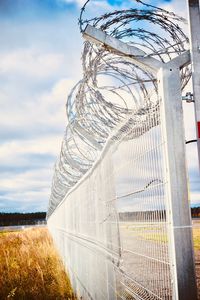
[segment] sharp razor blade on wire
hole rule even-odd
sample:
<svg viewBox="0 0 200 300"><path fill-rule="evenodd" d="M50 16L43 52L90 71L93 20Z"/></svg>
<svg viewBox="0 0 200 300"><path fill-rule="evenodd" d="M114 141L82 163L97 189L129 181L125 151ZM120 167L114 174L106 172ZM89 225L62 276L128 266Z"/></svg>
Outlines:
<svg viewBox="0 0 200 300"><path fill-rule="evenodd" d="M83 176L93 165L106 142L108 138L121 123L121 130L126 130L126 123L142 127L147 119L152 118L150 123L156 126L159 122L159 116L156 112L159 105L157 79L153 72L141 68L116 51L111 53L110 49L102 44L98 45L92 42L85 41L82 57L83 77L72 90L68 98L66 110L69 123L68 123L62 145L60 155L55 167L48 213L49 217L67 193ZM84 19L84 14L92 1L88 0L82 8L79 21L80 31L83 32L88 24L129 45L134 45L142 51L138 57L152 57L164 63L171 60L188 49L188 38L181 29L181 25L186 21L171 12L146 4L139 0L134 1L139 8L135 8L111 12L98 17ZM185 87L191 76L191 68L187 66L181 70L182 89ZM137 138L136 131L129 130L128 139ZM113 141L120 137L120 132L114 136Z"/></svg>

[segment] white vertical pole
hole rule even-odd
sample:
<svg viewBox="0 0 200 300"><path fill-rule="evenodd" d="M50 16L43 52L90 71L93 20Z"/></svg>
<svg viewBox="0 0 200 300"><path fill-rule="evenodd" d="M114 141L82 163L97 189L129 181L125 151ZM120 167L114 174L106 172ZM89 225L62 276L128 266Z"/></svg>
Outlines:
<svg viewBox="0 0 200 300"><path fill-rule="evenodd" d="M198 153L199 161L199 169L200 167L200 13L199 0L188 0L189 13L190 35L191 52L192 70L192 75L193 89L194 97L195 113L196 118L197 140Z"/></svg>
<svg viewBox="0 0 200 300"><path fill-rule="evenodd" d="M141 67L148 68L153 72L161 68L158 73L159 93L161 97L162 116L162 122L165 144L167 183L167 205L170 236L171 262L171 268L173 283L173 300L197 300L197 292L195 274L192 232L190 208L188 198L187 177L185 147L185 138L183 120L183 113L181 97L181 89L180 66L189 61L188 57L183 55L167 64L163 64L156 60L151 61L141 58L139 62L135 57L137 50L136 48L132 49L125 44L124 45L116 39L108 36L97 30L89 27L85 37L91 37L94 42L99 42L126 55L129 53L133 62ZM197 91L195 97L199 99L196 102L196 114L198 122L200 121L200 110L199 112L200 94L199 87L200 81L200 77L196 76L196 69L195 74L196 83L195 87ZM188 0L191 4L200 0ZM200 56L198 64L199 68L198 72L200 76ZM195 30L200 30L199 24ZM198 133L200 139L200 127ZM200 122L196 127L200 126ZM151 67L152 63L153 69Z"/></svg>
<svg viewBox="0 0 200 300"><path fill-rule="evenodd" d="M180 72L179 67L173 67L168 64L158 72L159 93L161 97L161 116L163 132L165 143L165 149L167 180L167 206L170 237L171 259L173 286L173 299L180 300L197 300L197 295L194 264L193 249L190 209L188 200L187 177L186 163L185 146L185 141L181 95L181 91Z"/></svg>

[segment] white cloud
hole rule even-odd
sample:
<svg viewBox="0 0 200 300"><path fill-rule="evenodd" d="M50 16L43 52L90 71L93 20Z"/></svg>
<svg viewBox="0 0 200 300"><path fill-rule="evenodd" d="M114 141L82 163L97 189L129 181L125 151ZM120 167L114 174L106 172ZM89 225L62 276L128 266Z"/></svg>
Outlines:
<svg viewBox="0 0 200 300"><path fill-rule="evenodd" d="M63 0L61 1L67 4L73 4L73 3L78 5L79 6L83 6L85 4L85 0Z"/></svg>
<svg viewBox="0 0 200 300"><path fill-rule="evenodd" d="M26 173L17 176L17 178L15 174L15 177L13 181L6 179L1 180L1 184L3 184L4 188L8 191L7 193L7 197L9 197L11 195L16 195L20 196L20 195L29 193L29 195L32 193L38 193L38 188L39 190L40 191L44 190L48 190L48 192L49 194L49 189L48 189L49 185L49 181L46 180L46 178L42 178L41 177L42 181L36 180L29 178L30 179L25 179L24 175L26 175Z"/></svg>
<svg viewBox="0 0 200 300"><path fill-rule="evenodd" d="M58 80L55 84L51 89L39 92L38 91L26 100L26 97L23 102L22 99L17 99L13 102L16 96L8 91L6 91L0 101L2 105L1 106L0 131L5 130L11 134L12 132L17 137L11 137L16 139L20 136L24 135L25 138L30 139L36 135L49 135L50 133L54 134L63 134L65 126L67 121L66 114L66 106L67 96L74 84L74 80L63 78Z"/></svg>
<svg viewBox="0 0 200 300"><path fill-rule="evenodd" d="M0 166L1 172L0 181L1 191L6 191L4 196L0 196L2 200L10 201L10 205L16 206L15 200L21 208L31 209L31 200L37 211L37 202L39 207L42 202L43 211L46 207L50 193L51 183L51 179L53 175L53 167L57 157L58 157L66 123L66 116L65 109L66 97L73 85L75 81L63 78L55 83L52 88L44 92L38 93L27 102L17 105L12 107L12 99L8 93L3 95L8 101L2 106L0 126L4 126L5 130L10 130L23 131L26 133L25 138L17 138L16 131L13 137L8 137L0 146ZM48 131L35 135L35 130L42 130L45 126ZM56 133L50 131L54 127L61 129ZM3 206L8 207L6 201Z"/></svg>
<svg viewBox="0 0 200 300"><path fill-rule="evenodd" d="M200 193L195 193L191 192L190 195L190 200L193 205L199 205L200 201Z"/></svg>
<svg viewBox="0 0 200 300"><path fill-rule="evenodd" d="M46 209L51 189L51 179L53 175L53 168L56 158L59 154L62 140L67 120L65 107L68 93L76 81L67 78L79 78L81 67L80 57L81 47L81 37L77 26L78 12L77 17L66 11L59 15L57 14L34 17L27 21L19 16L13 19L0 20L0 24L4 31L1 36L0 63L0 102L1 106L0 119L0 133L1 137L0 152L0 195L1 209L22 210L35 210Z"/></svg>
<svg viewBox="0 0 200 300"><path fill-rule="evenodd" d="M103 9L113 8L113 6L109 5L110 4L106 1L98 0L93 0L91 4L93 5L89 6L93 8L99 7L97 8L105 8ZM67 4L75 4L79 7L83 7L84 3L85 5L86 0L60 0L63 2Z"/></svg>
<svg viewBox="0 0 200 300"><path fill-rule="evenodd" d="M5 195L0 196L0 202L7 198L14 207L18 205L19 209L30 210L31 202L38 209L46 207L51 187L51 180L55 158L59 153L66 122L65 105L69 91L81 76L80 72L81 68L80 54L81 44L81 37L76 29L79 12L76 10L76 17L69 14L62 19L47 20L41 20L36 23L16 24L11 23L6 25L6 33L0 37L4 50L0 52L0 96L1 106L0 131L6 136L0 147L0 166L4 170L0 176L0 182L1 190L5 191ZM193 138L194 133L192 104L187 104L185 119L187 139ZM89 10L89 14L99 15L111 7L107 1L94 0ZM196 168L197 156L193 145L187 146L190 169ZM185 9L182 5L180 13L180 2L176 0L167 8L180 14L184 14ZM67 3L76 3L80 8L86 0L58 0ZM192 193L192 202L198 201L198 194ZM118 8L116 5L113 9ZM74 80L68 78L76 78Z"/></svg>
<svg viewBox="0 0 200 300"><path fill-rule="evenodd" d="M0 146L0 160L1 164L3 164L7 162L15 162L17 158L20 154L21 157L26 154L50 154L57 155L60 147L59 143L60 137L55 135L51 136L52 135L48 135L36 139L26 140L13 140L5 143Z"/></svg>
<svg viewBox="0 0 200 300"><path fill-rule="evenodd" d="M15 73L15 75L30 76L30 77L43 78L50 77L55 72L57 72L62 65L64 60L64 55L60 53L42 53L35 49L29 48L24 48L20 49L16 49L10 52L0 54L0 74L4 75L11 74Z"/></svg>
<svg viewBox="0 0 200 300"><path fill-rule="evenodd" d="M9 209L22 211L23 210L29 211L33 209L37 211L42 210L46 210L48 201L50 194L51 174L49 166L48 168L44 169L43 168L32 171L26 172L19 174L8 174L6 178L0 178L1 190L6 191L3 195L0 194L1 209Z"/></svg>
<svg viewBox="0 0 200 300"><path fill-rule="evenodd" d="M176 13L176 14L185 18L187 18L187 4L185 0L185 5L181 5L181 3L179 3L184 1L180 0L182 1L178 0L173 0L167 3L166 2L164 3L160 3L159 7L160 7L168 11Z"/></svg>

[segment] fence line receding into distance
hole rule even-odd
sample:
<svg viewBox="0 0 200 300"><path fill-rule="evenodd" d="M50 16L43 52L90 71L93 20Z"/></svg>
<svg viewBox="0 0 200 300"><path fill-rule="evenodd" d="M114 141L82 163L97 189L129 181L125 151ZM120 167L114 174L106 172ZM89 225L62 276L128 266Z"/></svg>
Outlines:
<svg viewBox="0 0 200 300"><path fill-rule="evenodd" d="M107 35L109 46L91 40L85 42L82 59L83 65L83 78L74 88L68 97L67 108L68 123L59 158L56 164L48 213L48 225L72 280L72 284L78 296L84 299L177 299L181 283L177 278L180 269L176 257L176 241L179 237L174 234L175 224L173 217L172 188L170 173L173 168L170 155L168 133L166 129L166 115L167 105L165 105L165 81L154 68L154 63L160 66L161 72L167 72L163 66L168 65L182 55L184 63L180 62L180 90L185 87L191 75L190 67L187 62L188 39L181 29L180 24L185 21L176 15L165 10L136 1L138 8L108 13L100 17L84 19L85 10L91 1L87 1L81 12L80 27L86 37L88 35L86 27L92 30L96 28ZM138 52L132 59L111 46L113 38L125 43L130 50Z"/></svg>

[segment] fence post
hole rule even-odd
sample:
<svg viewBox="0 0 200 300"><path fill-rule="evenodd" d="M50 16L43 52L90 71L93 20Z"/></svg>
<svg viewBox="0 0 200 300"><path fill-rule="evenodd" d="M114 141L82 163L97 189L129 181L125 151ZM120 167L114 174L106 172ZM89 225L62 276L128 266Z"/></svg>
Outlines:
<svg viewBox="0 0 200 300"><path fill-rule="evenodd" d="M170 255L172 268L171 270L173 283L173 299L180 300L197 300L197 294L194 263L191 220L190 209L188 199L187 176L186 164L185 145L182 104L181 97L180 67L175 64L167 63L158 73L159 95L161 98L161 113L162 127L165 145L166 170L167 174L166 178L167 182L167 215L168 219L171 251Z"/></svg>
<svg viewBox="0 0 200 300"><path fill-rule="evenodd" d="M197 144L199 163L199 169L200 167L200 9L199 0L188 0L189 13L190 35L191 52L192 72L192 78L193 86L194 102L195 112L196 122L197 140Z"/></svg>
<svg viewBox="0 0 200 300"><path fill-rule="evenodd" d="M101 43L108 46L111 50L115 50L125 54L124 58L130 51L129 59L133 60L135 64L151 70L153 72L158 74L159 93L161 97L161 108L162 114L161 116L165 145L167 192L167 214L169 229L171 253L171 269L173 284L173 300L197 300L197 291L195 275L194 259L192 235L192 230L190 208L188 199L187 176L185 146L185 136L184 132L181 87L181 83L180 68L190 61L189 52L184 53L168 63L164 64L158 61L141 58L133 57L137 54L138 48L131 48L114 38L95 28L89 26L85 28L84 37L87 39L92 39L92 42Z"/></svg>

